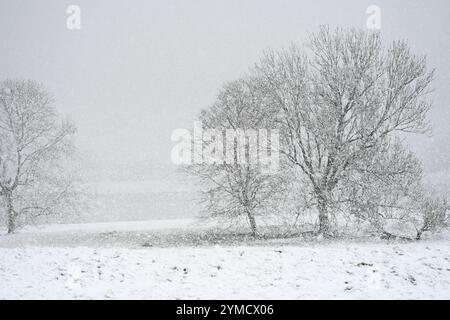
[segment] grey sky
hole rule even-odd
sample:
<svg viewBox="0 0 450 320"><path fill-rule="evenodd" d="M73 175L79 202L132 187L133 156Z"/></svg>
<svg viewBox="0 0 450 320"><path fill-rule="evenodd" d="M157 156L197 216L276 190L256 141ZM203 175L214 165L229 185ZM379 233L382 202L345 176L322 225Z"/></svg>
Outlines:
<svg viewBox="0 0 450 320"><path fill-rule="evenodd" d="M292 41L299 42L304 39L307 31L315 31L319 25L366 27L367 5L374 4L381 8L383 36L387 39L408 38L416 52L429 54L429 65L437 68L434 99L435 105L432 115L434 134L433 139L411 138L412 146L425 161L426 167L431 170L444 169L450 165L450 114L449 110L450 94L450 2L445 0L437 1L326 1L322 0L308 1L224 1L114 1L0 0L0 78L29 78L43 82L57 99L60 110L74 120L79 129L77 142L81 150L96 159L104 159L113 164L137 160L161 163L169 163L171 146L170 135L175 128L190 127L200 108L209 106L223 82L237 77L256 61L264 49L285 47ZM81 30L71 31L66 28L66 7L72 3L81 7Z"/></svg>

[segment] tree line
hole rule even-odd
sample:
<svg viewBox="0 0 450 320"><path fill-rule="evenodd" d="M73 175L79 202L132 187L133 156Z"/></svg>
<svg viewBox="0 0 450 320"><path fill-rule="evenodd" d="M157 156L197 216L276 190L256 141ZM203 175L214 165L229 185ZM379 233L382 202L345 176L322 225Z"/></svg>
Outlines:
<svg viewBox="0 0 450 320"><path fill-rule="evenodd" d="M405 39L385 45L379 32L351 29L331 29L324 25L318 32L310 34L307 41L301 45L292 44L288 49L266 51L261 59L243 76L224 85L212 106L202 111L199 118L205 129L237 130L258 129L279 129L280 170L267 173L260 164L216 162L190 165L188 170L199 179L203 187L203 198L210 214L228 217L246 216L253 236L258 234L257 217L281 209L286 202L299 202L305 213L313 211L317 217L315 233L327 237L339 236L341 219L356 225L364 223L384 237L397 237L388 229L391 223L410 224L415 230L415 238L420 239L424 231L434 231L446 225L448 208L446 200L435 196L423 186L422 178L423 174L422 165L413 152L406 147L404 141L406 134L424 134L430 130L427 115L432 105L430 95L434 72L427 67L426 55L414 55ZM216 138L207 137L203 145L214 145ZM292 189L299 193L292 197Z"/></svg>

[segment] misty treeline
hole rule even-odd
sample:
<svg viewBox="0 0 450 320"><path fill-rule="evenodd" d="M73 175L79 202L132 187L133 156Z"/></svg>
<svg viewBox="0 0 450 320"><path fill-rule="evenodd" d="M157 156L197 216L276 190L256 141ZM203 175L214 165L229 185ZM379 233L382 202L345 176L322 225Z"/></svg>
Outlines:
<svg viewBox="0 0 450 320"><path fill-rule="evenodd" d="M75 129L73 125L67 121L61 120L56 111L53 98L41 84L30 80L6 80L0 82L0 220L6 224L8 233L12 233L22 224L32 222L38 217L55 214L62 214L75 205L76 194L74 186L74 172L69 166L74 150L72 139Z"/></svg>
<svg viewBox="0 0 450 320"><path fill-rule="evenodd" d="M213 105L200 113L200 118L204 129L238 130L259 129L278 129L280 163L278 171L269 172L259 163L227 163L223 161L191 165L188 170L201 180L208 212L215 216L234 217L245 217L254 235L258 234L258 218L267 214L313 215L314 232L325 237L339 236L345 226L354 226L354 230L364 230L389 238L401 235L403 227L415 231L408 237L420 239L424 232L438 230L446 225L449 209L446 200L435 196L422 185L422 164L403 142L406 134L423 134L430 130L427 120L427 114L431 107L430 94L434 71L427 68L426 57L414 54L405 40L395 41L385 47L379 32L350 29L331 30L324 25L317 33L311 34L304 45L291 45L287 50L267 51L245 76L224 85ZM206 137L203 142L206 147L216 143L217 137ZM251 146L246 139L247 152Z"/></svg>

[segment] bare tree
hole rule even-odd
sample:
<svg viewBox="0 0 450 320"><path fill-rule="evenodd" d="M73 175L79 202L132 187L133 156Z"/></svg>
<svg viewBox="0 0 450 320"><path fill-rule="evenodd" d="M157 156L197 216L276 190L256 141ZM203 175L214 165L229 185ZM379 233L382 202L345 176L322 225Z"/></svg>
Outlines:
<svg viewBox="0 0 450 320"><path fill-rule="evenodd" d="M56 112L53 99L47 91L39 84L33 81L19 81L7 80L0 83L0 195L4 202L8 233L12 233L16 229L18 219L33 216L52 214L55 210L66 203L71 194L72 181L67 175L64 169L64 163L72 150L71 137L75 130L73 126L67 122L60 121Z"/></svg>
<svg viewBox="0 0 450 320"><path fill-rule="evenodd" d="M199 177L204 187L204 194L208 211L213 215L224 215L228 217L245 216L249 223L252 233L255 237L258 232L257 228L256 215L267 209L269 203L282 188L282 179L278 172L270 170L265 165L272 165L261 158L261 153L254 154L257 147L260 152L263 147L269 156L272 148L271 139L264 130L263 132L266 137L249 134L249 130L268 129L273 128L274 124L270 122L272 109L266 107L265 98L258 92L257 83L254 79L247 78L231 82L223 88L213 106L201 112L200 119L206 134L202 138L203 163L191 165L189 171ZM267 137L266 143L260 143ZM211 134L212 130L216 134ZM205 149L210 151L205 153Z"/></svg>
<svg viewBox="0 0 450 320"><path fill-rule="evenodd" d="M307 48L303 50L294 44L289 50L267 53L254 70L254 75L260 78L266 96L270 97L272 106L278 111L277 121L281 126L282 152L289 161L307 176L315 196L319 217L319 234L330 235L330 211L339 200L336 195L342 197L343 185L353 174L360 173L362 164L367 163L392 145L391 140L400 133L422 133L427 129L426 116L430 106L427 96L434 71L427 71L426 58L412 54L406 41L395 41L385 50L379 33L354 30L341 30L331 31L325 26L317 33L311 35ZM372 175L367 170L364 175Z"/></svg>

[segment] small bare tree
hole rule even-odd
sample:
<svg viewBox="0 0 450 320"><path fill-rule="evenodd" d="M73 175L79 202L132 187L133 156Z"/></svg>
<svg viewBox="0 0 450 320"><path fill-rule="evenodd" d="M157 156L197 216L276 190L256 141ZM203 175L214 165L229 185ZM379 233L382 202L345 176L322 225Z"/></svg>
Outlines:
<svg viewBox="0 0 450 320"><path fill-rule="evenodd" d="M189 171L201 179L204 189L204 193L208 211L213 215L224 215L228 217L246 216L252 233L255 237L258 233L256 215L267 209L269 203L282 188L282 179L277 171L273 172L266 167L267 162L254 156L261 156L261 153L255 154L256 149L267 148L267 154L271 153L272 145L269 141L263 145L261 140L267 137L248 135L248 130L271 129L274 125L271 121L271 113L273 109L268 108L264 97L258 92L257 83L254 79L247 78L231 82L224 87L213 106L201 112L200 119L206 134L201 138L203 158L203 163L191 165ZM216 132L213 136L210 131Z"/></svg>
<svg viewBox="0 0 450 320"><path fill-rule="evenodd" d="M75 130L71 124L59 120L50 95L41 85L33 81L19 81L7 80L0 83L0 195L3 199L7 225L7 232L12 233L16 229L18 220L34 216L52 214L58 208L66 204L72 194L72 180L67 174L64 167L65 162L72 150L72 144L70 138Z"/></svg>
<svg viewBox="0 0 450 320"><path fill-rule="evenodd" d="M415 240L420 240L424 232L430 232L437 231L445 227L448 227L450 206L449 206L446 198L441 198L430 195L422 198L422 200L417 211L420 214L416 214L413 221L416 232Z"/></svg>
<svg viewBox="0 0 450 320"><path fill-rule="evenodd" d="M278 112L277 121L280 125L282 142L282 152L289 161L307 176L316 199L316 204L319 214L319 234L330 235L330 210L337 203L336 194L338 189L345 190L341 186L356 172L360 172L361 163L368 162L380 152L385 152L381 146L389 146L391 139L400 133L423 133L427 128L425 118L431 104L427 99L430 84L433 78L433 71L427 71L425 56L413 55L406 41L395 41L386 50L383 46L380 34L375 32L352 30L341 30L331 31L325 26L317 33L311 35L308 48L304 50L294 45L288 50L267 53L254 70L254 75L260 79L266 95L271 98L271 104Z"/></svg>

